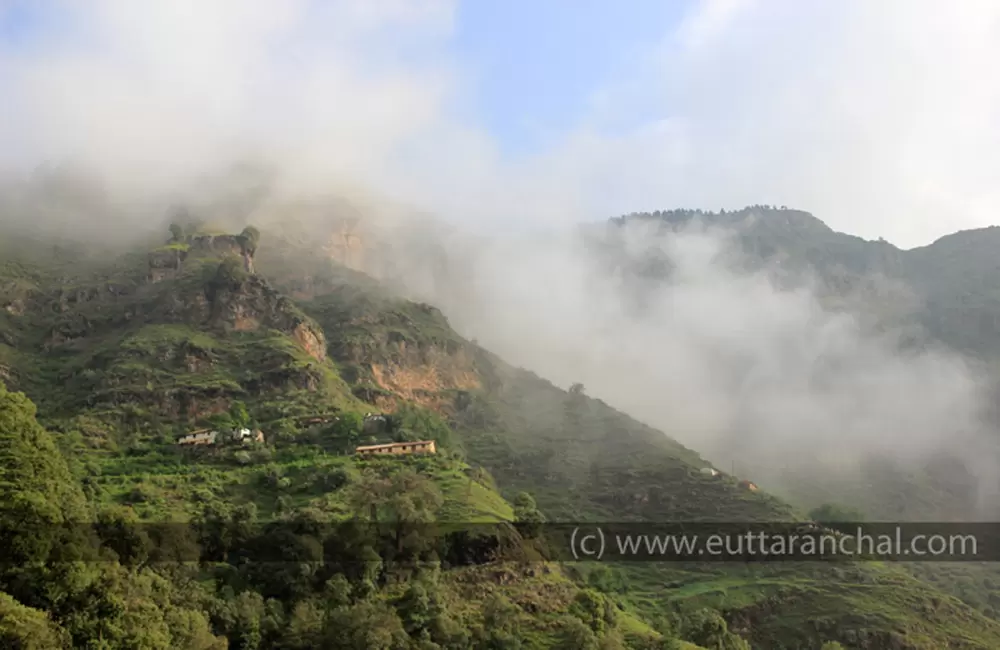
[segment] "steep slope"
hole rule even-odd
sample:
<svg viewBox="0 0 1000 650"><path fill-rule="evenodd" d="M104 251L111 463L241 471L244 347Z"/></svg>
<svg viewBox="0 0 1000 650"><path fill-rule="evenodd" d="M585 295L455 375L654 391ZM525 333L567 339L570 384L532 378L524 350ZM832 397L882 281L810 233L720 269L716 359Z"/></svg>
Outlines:
<svg viewBox="0 0 1000 650"><path fill-rule="evenodd" d="M448 427L411 392L394 400L387 425L370 431L363 414L372 408L357 398L327 353L327 340L318 325L256 274L237 238L197 233L183 241L110 261L79 254L53 262L29 247L8 258L7 315L4 325L4 371L8 381L38 400L40 419L54 431L88 504L74 506L76 517L97 520L100 540L116 559L101 561L128 582L133 606L153 610L151 584L161 581L158 598L174 599L174 588L187 590L190 636L172 636L133 620L129 631L98 631L74 602L61 606L33 598L39 579L1 596L0 634L19 648L56 641L86 648L101 636L115 648L143 638L143 647L214 648L227 637L231 647L431 648L520 642L540 649L576 640L643 647L663 637L603 594L583 589L554 564L507 564L464 544L457 559L416 530L389 545L362 536L356 540L332 522L367 516L371 507L381 517L465 522L513 520L515 512L484 471L475 472L450 448ZM442 451L437 456L364 461L352 456L356 443L433 437ZM265 444L219 441L208 448L178 447L177 435L201 427L251 426L266 431ZM174 617L173 600L157 606ZM434 569L440 551L448 571ZM5 494L4 505L16 505L17 497Z"/></svg>
<svg viewBox="0 0 1000 650"><path fill-rule="evenodd" d="M589 397L580 386L567 393L526 371L510 367L476 345L458 338L435 309L397 299L364 277L312 257L305 250L296 256L295 268L277 264L272 270L278 282L301 287L296 277L308 267L309 290L300 294L302 308L324 327L332 354L356 394L382 408L413 398L448 417L470 462L487 467L506 494L528 489L546 514L559 520L716 521L786 520L797 518L794 508L771 496L740 487L737 477L707 477L698 471L707 464L698 455L662 434ZM996 624L947 596L927 592L928 587L898 569L868 565L841 570L814 566L706 567L674 564L618 567L600 582L653 620L667 608L690 612L706 606L722 610L733 625L760 647L799 648L837 637L852 647L990 647L998 631ZM907 602L904 592L928 594L925 602ZM936 612L926 620L913 616L914 611Z"/></svg>
<svg viewBox="0 0 1000 650"><path fill-rule="evenodd" d="M772 496L739 486L738 477L702 475L704 460L665 435L585 395L583 386L566 392L456 336L437 309L399 299L368 278L303 252L268 263L234 236L193 232L151 252L112 260L7 259L3 365L8 381L38 402L40 420L54 430L93 513L103 518L105 534L131 530L128 521L186 522L198 550L116 533L109 538L121 564L200 559L198 566L143 578L187 586L191 603L233 647L388 647L505 647L519 637L527 647L587 647L599 639L609 647L649 647L662 631L702 643L740 647L727 625L762 648L802 648L833 639L861 648L987 648L1000 646L1000 625L891 567L655 565L597 568L532 563L511 565L464 551L463 560L417 535L355 541L330 523L369 515L457 522L499 521L532 516L532 500L548 517L561 520L712 521L787 520L798 516L792 507ZM359 460L350 453L356 443L435 438L444 452L430 458ZM228 443L200 449L180 449L175 437L194 428L245 426L263 429L266 443ZM364 413L388 414L384 425L367 426ZM58 625L69 625L71 609L55 613Z"/></svg>

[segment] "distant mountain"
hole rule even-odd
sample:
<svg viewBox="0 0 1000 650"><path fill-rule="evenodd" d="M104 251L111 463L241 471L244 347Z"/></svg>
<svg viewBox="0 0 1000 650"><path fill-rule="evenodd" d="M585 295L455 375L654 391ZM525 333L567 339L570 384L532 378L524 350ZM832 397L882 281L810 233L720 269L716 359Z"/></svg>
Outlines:
<svg viewBox="0 0 1000 650"><path fill-rule="evenodd" d="M786 275L810 274L820 278L825 297L831 301L856 293L864 297L863 307L880 315L883 327L911 322L926 330L931 337L969 355L996 363L1000 353L1000 226L957 232L918 249L902 250L883 240L871 241L835 231L808 212L764 206L754 206L731 212L710 212L683 210L630 214L611 221L615 224L653 223L666 230L696 225L719 228L734 234L748 268L780 267Z"/></svg>

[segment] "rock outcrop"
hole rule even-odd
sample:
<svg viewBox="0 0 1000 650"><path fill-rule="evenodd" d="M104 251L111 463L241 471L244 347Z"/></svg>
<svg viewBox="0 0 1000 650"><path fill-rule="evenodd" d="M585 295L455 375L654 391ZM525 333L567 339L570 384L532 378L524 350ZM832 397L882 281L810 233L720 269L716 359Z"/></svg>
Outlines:
<svg viewBox="0 0 1000 650"><path fill-rule="evenodd" d="M359 226L359 219L353 219L342 221L335 225L324 248L325 252L336 262L355 271L366 272L365 240Z"/></svg>

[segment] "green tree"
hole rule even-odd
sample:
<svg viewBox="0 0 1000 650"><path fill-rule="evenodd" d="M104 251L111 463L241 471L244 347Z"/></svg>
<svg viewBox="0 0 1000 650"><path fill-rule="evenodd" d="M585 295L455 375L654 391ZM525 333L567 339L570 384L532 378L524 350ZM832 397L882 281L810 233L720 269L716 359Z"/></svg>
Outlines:
<svg viewBox="0 0 1000 650"><path fill-rule="evenodd" d="M386 561L394 557L412 557L429 547L434 540L427 538L427 524L435 521L437 512L443 502L443 495L432 481L408 468L403 468L387 476L380 476L372 472L367 473L354 487L350 500L359 516L379 524L382 529L390 533L393 548L385 548L381 554Z"/></svg>
<svg viewBox="0 0 1000 650"><path fill-rule="evenodd" d="M522 491L516 495L513 501L515 512L529 512L537 510L537 505L535 500L530 493Z"/></svg>
<svg viewBox="0 0 1000 650"><path fill-rule="evenodd" d="M749 644L742 638L728 631L728 624L718 611L706 608L689 613L684 619L681 626L683 637L687 640L703 647L715 650L750 650Z"/></svg>
<svg viewBox="0 0 1000 650"><path fill-rule="evenodd" d="M206 419L206 423L212 428L220 432L228 432L233 430L237 427L230 412L221 413L215 414Z"/></svg>
<svg viewBox="0 0 1000 650"><path fill-rule="evenodd" d="M621 572L614 570L603 564L597 564L586 574L586 581L587 585L600 591L607 594L614 593L624 593L628 591L628 582Z"/></svg>
<svg viewBox="0 0 1000 650"><path fill-rule="evenodd" d="M820 650L844 650L844 646L838 642L834 641L828 641L822 645Z"/></svg>
<svg viewBox="0 0 1000 650"><path fill-rule="evenodd" d="M558 650L598 650L598 638L590 627L578 618L574 616L564 616L559 623L558 644L554 647Z"/></svg>
<svg viewBox="0 0 1000 650"><path fill-rule="evenodd" d="M146 560L153 543L140 525L138 517L132 508L122 507L113 507L101 510L98 514L97 524L95 528L103 547L112 549L116 554L120 562L127 566L134 566Z"/></svg>
<svg viewBox="0 0 1000 650"><path fill-rule="evenodd" d="M336 419L327 429L329 435L342 442L345 447L352 447L357 444L363 431L364 425L364 419L359 413L351 411L346 411L339 414Z"/></svg>
<svg viewBox="0 0 1000 650"><path fill-rule="evenodd" d="M255 254L259 244L260 238L260 231L253 226L247 226L239 236L240 241L244 253L252 256Z"/></svg>
<svg viewBox="0 0 1000 650"><path fill-rule="evenodd" d="M409 432L409 436L415 439L426 440L433 440L441 447L445 449L450 448L452 444L452 432L446 421L431 410L410 404L404 404L396 410L391 417L391 425L395 435L400 435L401 431Z"/></svg>
<svg viewBox="0 0 1000 650"><path fill-rule="evenodd" d="M493 594L483 603L483 626L477 630L475 647L493 650L518 650L523 647L520 619L520 609L500 594Z"/></svg>
<svg viewBox="0 0 1000 650"><path fill-rule="evenodd" d="M324 634L325 645L320 646L334 650L408 650L410 642L399 618L393 610L384 604L365 601L352 606L336 610L331 614L330 621Z"/></svg>
<svg viewBox="0 0 1000 650"><path fill-rule="evenodd" d="M325 606L330 610L350 606L352 591L351 586L344 574L338 573L328 580L324 585L322 594Z"/></svg>
<svg viewBox="0 0 1000 650"><path fill-rule="evenodd" d="M534 499L528 492L520 492L513 501L515 521L523 526L518 527L526 537L533 537L538 535L540 531L540 525L545 522L545 517L538 509Z"/></svg>
<svg viewBox="0 0 1000 650"><path fill-rule="evenodd" d="M252 591L244 591L232 601L229 604L232 615L232 627L229 635L232 650L258 650L262 647L263 637L262 621L266 613L265 602L260 594Z"/></svg>
<svg viewBox="0 0 1000 650"><path fill-rule="evenodd" d="M0 647L22 650L57 650L61 648L69 648L69 636L53 622L47 613L24 606L7 594L0 592Z"/></svg>
<svg viewBox="0 0 1000 650"><path fill-rule="evenodd" d="M586 589L579 591L569 609L569 613L579 618L596 634L600 635L615 624L617 616L616 608L610 600L595 590Z"/></svg>
<svg viewBox="0 0 1000 650"><path fill-rule="evenodd" d="M171 223L169 227L172 242L180 242L184 241L184 230L182 226L177 223Z"/></svg>
<svg viewBox="0 0 1000 650"><path fill-rule="evenodd" d="M408 634L415 638L427 629L431 621L432 615L432 603L426 588L418 582L412 582L396 604L397 611Z"/></svg>
<svg viewBox="0 0 1000 650"><path fill-rule="evenodd" d="M296 604L287 622L287 626L276 645L279 650L311 650L322 647L322 637L326 619L325 611L318 603L312 600L303 600Z"/></svg>
<svg viewBox="0 0 1000 650"><path fill-rule="evenodd" d="M234 401L231 405L228 413L233 424L234 428L238 428L240 429L249 427L251 423L251 419L246 406L242 401Z"/></svg>
<svg viewBox="0 0 1000 650"><path fill-rule="evenodd" d="M219 264L213 277L209 284L213 301L217 295L224 292L238 290L247 279L248 274L244 267L242 260L237 257L231 256L226 256Z"/></svg>
<svg viewBox="0 0 1000 650"><path fill-rule="evenodd" d="M337 490L347 485L351 482L352 478L350 474L344 467L337 466L327 470L321 477L323 488L330 491Z"/></svg>
<svg viewBox="0 0 1000 650"><path fill-rule="evenodd" d="M9 392L0 382L0 545L4 550L4 561L0 566L0 591L5 591L26 606L44 610L57 610L56 616L71 606L74 589L83 587L88 574L82 566L66 563L71 560L87 559L97 546L85 529L73 524L74 520L86 516L88 512L82 491L72 476L51 435L37 423L35 405L22 393Z"/></svg>

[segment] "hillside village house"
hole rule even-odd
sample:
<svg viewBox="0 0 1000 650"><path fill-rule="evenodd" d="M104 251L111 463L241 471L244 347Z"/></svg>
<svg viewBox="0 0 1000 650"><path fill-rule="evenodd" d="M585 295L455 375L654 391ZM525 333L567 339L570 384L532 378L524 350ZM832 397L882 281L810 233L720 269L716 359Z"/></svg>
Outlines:
<svg viewBox="0 0 1000 650"><path fill-rule="evenodd" d="M435 442L431 440L429 441L424 441L404 442L356 447L356 455L365 456L381 455L422 454L436 454L436 449Z"/></svg>
<svg viewBox="0 0 1000 650"><path fill-rule="evenodd" d="M182 445L207 445L215 444L218 440L220 433L217 431L204 429L188 433L177 440L177 444ZM231 439L241 442L249 441L264 442L263 432L259 430L255 431L244 428L243 429L235 430L230 433Z"/></svg>
<svg viewBox="0 0 1000 650"><path fill-rule="evenodd" d="M251 441L260 442L264 442L263 432L259 430L254 431L244 428L233 432L233 438L238 441L243 442Z"/></svg>

